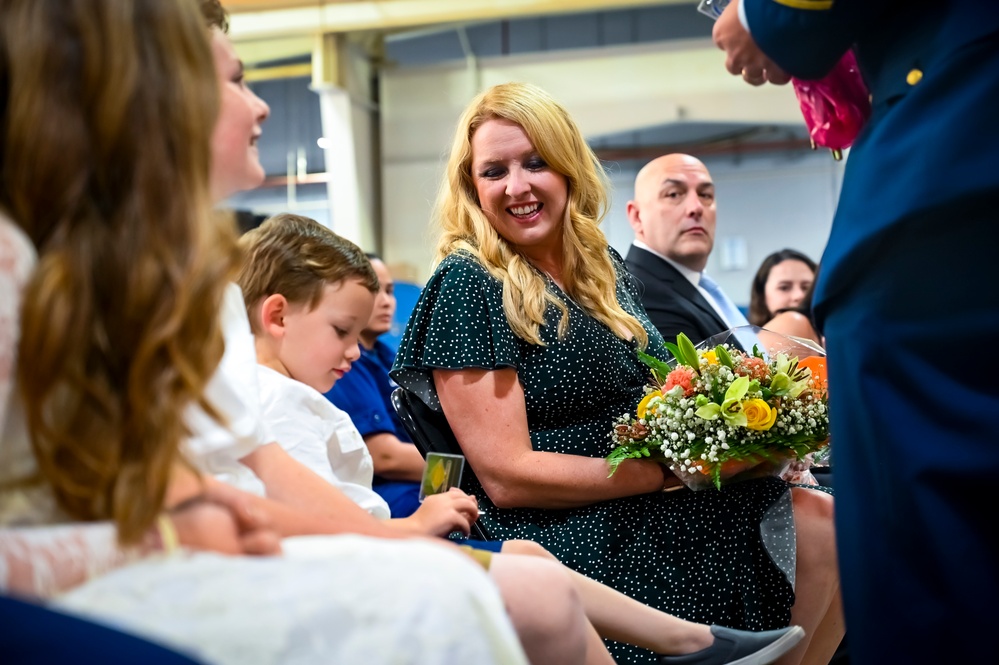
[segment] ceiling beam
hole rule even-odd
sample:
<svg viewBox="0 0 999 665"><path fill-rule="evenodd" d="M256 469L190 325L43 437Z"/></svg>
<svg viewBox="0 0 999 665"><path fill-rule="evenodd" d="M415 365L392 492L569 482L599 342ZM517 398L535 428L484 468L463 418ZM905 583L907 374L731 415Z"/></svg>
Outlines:
<svg viewBox="0 0 999 665"><path fill-rule="evenodd" d="M298 35L312 35L330 32L391 31L417 28L440 24L502 20L537 16L683 4L693 4L694 0L343 0L331 2L327 0L235 0L226 5L230 13L230 33L235 41L253 40Z"/></svg>

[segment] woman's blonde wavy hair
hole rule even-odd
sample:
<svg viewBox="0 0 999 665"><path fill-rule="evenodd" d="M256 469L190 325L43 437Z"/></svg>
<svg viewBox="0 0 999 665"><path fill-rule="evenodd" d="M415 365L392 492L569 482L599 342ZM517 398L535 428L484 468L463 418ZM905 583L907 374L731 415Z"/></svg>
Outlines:
<svg viewBox="0 0 999 665"><path fill-rule="evenodd" d="M225 288L232 278L237 259L233 222L213 214L209 191L210 141L220 100L206 19L193 0L4 0L0 7L0 203L26 231L39 251L40 261L25 292L18 357L18 381L40 472L67 513L80 520L113 519L123 543L135 543L153 523L162 507L173 465L183 462L179 446L189 434L182 415L194 403L217 417L203 393L224 352L219 314Z"/></svg>
<svg viewBox="0 0 999 665"><path fill-rule="evenodd" d="M557 334L565 336L570 318L565 302L546 289L545 279L517 249L498 234L480 207L472 172L472 136L483 123L496 118L518 123L549 168L567 177L568 197L564 223L562 281L565 293L585 311L623 339L635 338L643 349L647 343L647 333L639 321L621 308L615 294L616 272L608 254L606 238L598 226L607 210L606 174L568 112L542 89L526 83L508 83L494 86L474 99L460 118L436 204L435 219L440 231L434 263L459 249L469 251L503 286L503 310L515 334L531 344L542 345L540 327L547 324L545 310L550 303L561 312Z"/></svg>

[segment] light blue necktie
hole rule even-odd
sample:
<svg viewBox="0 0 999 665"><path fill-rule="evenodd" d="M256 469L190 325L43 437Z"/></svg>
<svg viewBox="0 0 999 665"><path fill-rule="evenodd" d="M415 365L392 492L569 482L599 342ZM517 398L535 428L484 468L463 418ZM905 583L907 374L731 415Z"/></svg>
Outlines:
<svg viewBox="0 0 999 665"><path fill-rule="evenodd" d="M730 328L737 328L743 326L751 326L743 314L721 289L718 284L705 273L701 273L699 285L708 293L718 306L721 311L726 322ZM735 336L745 351L751 355L754 345L760 344L759 339L751 330L736 330Z"/></svg>

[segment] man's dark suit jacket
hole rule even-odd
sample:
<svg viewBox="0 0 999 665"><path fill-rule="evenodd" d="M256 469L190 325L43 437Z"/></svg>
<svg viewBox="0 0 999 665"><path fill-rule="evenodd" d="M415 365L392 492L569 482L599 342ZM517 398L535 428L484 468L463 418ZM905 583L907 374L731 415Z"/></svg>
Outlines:
<svg viewBox="0 0 999 665"><path fill-rule="evenodd" d="M666 261L653 253L632 245L626 257L626 267L638 281L641 300L652 322L667 342L675 342L677 335L683 332L696 344L713 335L724 331L729 328L694 285Z"/></svg>

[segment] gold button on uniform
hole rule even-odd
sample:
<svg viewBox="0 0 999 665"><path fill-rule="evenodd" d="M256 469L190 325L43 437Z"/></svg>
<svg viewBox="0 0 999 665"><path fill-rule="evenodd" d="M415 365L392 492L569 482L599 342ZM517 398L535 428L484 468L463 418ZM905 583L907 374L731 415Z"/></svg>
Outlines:
<svg viewBox="0 0 999 665"><path fill-rule="evenodd" d="M918 84L921 80L923 76L923 72L919 69L912 69L907 75L906 79L907 83L911 86Z"/></svg>

